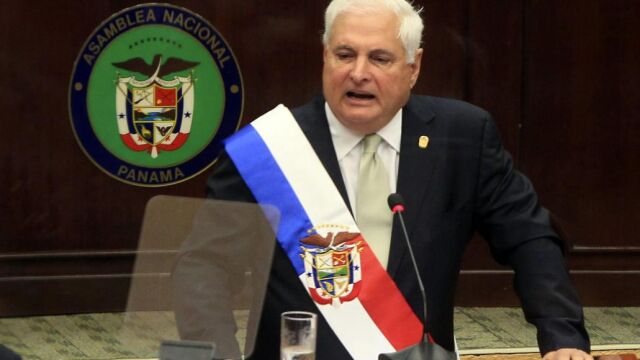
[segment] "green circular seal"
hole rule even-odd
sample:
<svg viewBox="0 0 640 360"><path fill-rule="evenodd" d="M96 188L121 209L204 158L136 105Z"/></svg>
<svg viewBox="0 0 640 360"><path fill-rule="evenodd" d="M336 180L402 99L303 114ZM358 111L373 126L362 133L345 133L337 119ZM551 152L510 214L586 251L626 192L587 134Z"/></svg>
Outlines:
<svg viewBox="0 0 640 360"><path fill-rule="evenodd" d="M77 140L88 157L102 170L113 177L126 183L143 186L165 186L186 180L202 172L214 162L222 148L222 140L237 130L241 118L243 103L243 86L240 71L232 51L220 34L202 17L186 9L166 4L145 4L120 11L102 23L86 41L75 63L69 91L71 122Z"/></svg>

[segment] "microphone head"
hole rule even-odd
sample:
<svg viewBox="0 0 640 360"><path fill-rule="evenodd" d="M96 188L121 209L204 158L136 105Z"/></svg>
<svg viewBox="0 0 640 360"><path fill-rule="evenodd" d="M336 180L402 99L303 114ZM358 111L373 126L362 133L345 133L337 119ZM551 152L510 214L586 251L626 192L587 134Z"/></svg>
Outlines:
<svg viewBox="0 0 640 360"><path fill-rule="evenodd" d="M388 196L388 204L391 211L395 213L398 212L403 212L405 208L404 207L404 201L401 195L397 193L393 193Z"/></svg>

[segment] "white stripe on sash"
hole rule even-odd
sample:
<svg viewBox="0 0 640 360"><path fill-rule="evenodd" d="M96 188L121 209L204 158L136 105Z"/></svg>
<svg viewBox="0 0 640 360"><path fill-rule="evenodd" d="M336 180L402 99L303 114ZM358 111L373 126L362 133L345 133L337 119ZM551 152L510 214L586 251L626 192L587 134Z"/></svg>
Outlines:
<svg viewBox="0 0 640 360"><path fill-rule="evenodd" d="M285 175L313 224L338 224L349 227L349 232L360 232L337 189L290 112L286 107L280 105L273 110L254 121L252 125L260 135ZM317 306L333 330L354 359L377 359L380 353L396 351L380 331L357 298L351 301L343 303L336 307L331 304ZM303 272L300 278L306 289L306 276Z"/></svg>

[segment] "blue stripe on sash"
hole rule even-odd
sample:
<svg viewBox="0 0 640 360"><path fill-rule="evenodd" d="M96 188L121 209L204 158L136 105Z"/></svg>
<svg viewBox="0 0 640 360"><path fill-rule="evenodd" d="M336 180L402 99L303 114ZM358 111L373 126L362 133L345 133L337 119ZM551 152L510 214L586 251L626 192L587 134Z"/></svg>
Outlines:
<svg viewBox="0 0 640 360"><path fill-rule="evenodd" d="M280 222L276 231L279 242L287 254L298 274L304 273L304 262L300 255L300 246L299 241L309 235L306 231L313 226L306 212L282 171L266 145L253 126L247 125L234 135L225 141L225 148L242 177L259 203L273 205L280 211Z"/></svg>

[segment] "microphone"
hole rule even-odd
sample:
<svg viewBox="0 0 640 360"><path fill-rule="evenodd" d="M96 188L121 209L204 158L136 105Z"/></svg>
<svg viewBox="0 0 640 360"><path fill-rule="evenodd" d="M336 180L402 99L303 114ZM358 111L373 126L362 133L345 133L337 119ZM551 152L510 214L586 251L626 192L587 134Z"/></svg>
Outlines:
<svg viewBox="0 0 640 360"><path fill-rule="evenodd" d="M448 351L432 341L430 334L426 332L427 316L427 301L425 289L419 271L402 214L405 210L404 200L400 194L396 193L391 193L388 198L388 203L389 207L394 214L398 216L414 270L423 301L423 325L424 333L422 341L417 344L393 353L379 354L378 360L456 360L457 356L454 352Z"/></svg>
<svg viewBox="0 0 640 360"><path fill-rule="evenodd" d="M388 196L388 203L389 207L394 214L398 216L409 253L414 269L423 302L423 324L426 336L427 312L427 301L425 289L423 283L417 264L409 238L405 223L402 214L405 210L404 200L400 194L396 193L393 193Z"/></svg>

